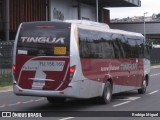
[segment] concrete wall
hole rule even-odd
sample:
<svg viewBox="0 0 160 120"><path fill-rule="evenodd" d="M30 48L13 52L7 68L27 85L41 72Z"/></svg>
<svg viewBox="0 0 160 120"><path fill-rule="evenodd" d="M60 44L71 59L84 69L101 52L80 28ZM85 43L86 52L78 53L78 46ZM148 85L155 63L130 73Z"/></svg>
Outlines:
<svg viewBox="0 0 160 120"><path fill-rule="evenodd" d="M49 10L50 16L50 20L53 21L55 19L63 20L78 19L78 8L76 7L72 7L77 5L77 2L73 0L50 0L50 12ZM96 20L96 9L95 7L83 4L81 4L81 19L88 19L94 21Z"/></svg>

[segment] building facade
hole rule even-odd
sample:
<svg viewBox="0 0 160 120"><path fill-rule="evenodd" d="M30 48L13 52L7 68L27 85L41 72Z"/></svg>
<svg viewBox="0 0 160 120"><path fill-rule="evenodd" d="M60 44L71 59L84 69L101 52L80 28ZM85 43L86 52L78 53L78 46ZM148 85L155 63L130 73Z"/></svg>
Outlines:
<svg viewBox="0 0 160 120"><path fill-rule="evenodd" d="M15 34L20 23L24 22L37 21L46 21L46 1L44 0L9 0L9 24L10 40L14 40L15 36ZM1 29L0 30L1 35L0 38L1 39L3 40L5 35L5 24L4 24L6 20L5 19L5 9L6 5L5 4L5 0L0 0L1 5L0 8L1 9L0 16Z"/></svg>
<svg viewBox="0 0 160 120"><path fill-rule="evenodd" d="M64 0L52 0L49 5L50 7L49 11L50 15L50 19L51 21L55 19L63 20L78 19L78 8L77 10L78 6L78 2L73 0L68 0L68 1L64 3ZM89 5L81 3L80 4L81 8L80 10L81 14L81 18L79 19L84 19L89 20L96 21L96 11L94 6Z"/></svg>
<svg viewBox="0 0 160 120"><path fill-rule="evenodd" d="M101 22L109 23L110 17L109 10L104 9L104 7L109 7L107 6L114 7L137 7L141 5L140 0L0 0L0 41L5 40L6 40L7 36L8 35L8 39L13 40L14 40L19 24L23 22L38 21L51 21L57 19L61 20L72 19L84 19L88 20L97 21L97 20ZM6 34L7 32L10 34Z"/></svg>

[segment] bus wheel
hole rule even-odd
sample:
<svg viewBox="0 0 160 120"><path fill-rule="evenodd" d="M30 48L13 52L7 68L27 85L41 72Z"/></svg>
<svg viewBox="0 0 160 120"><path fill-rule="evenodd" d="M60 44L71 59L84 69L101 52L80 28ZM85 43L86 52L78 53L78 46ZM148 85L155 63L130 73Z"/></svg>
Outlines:
<svg viewBox="0 0 160 120"><path fill-rule="evenodd" d="M51 97L47 97L48 102L51 103L62 103L66 101L66 98L61 98Z"/></svg>
<svg viewBox="0 0 160 120"><path fill-rule="evenodd" d="M145 79L143 82L143 85L141 89L138 89L138 93L140 94L144 94L146 91L147 85L147 81Z"/></svg>
<svg viewBox="0 0 160 120"><path fill-rule="evenodd" d="M103 95L101 96L100 101L102 104L106 104L110 103L112 96L112 86L110 82L108 81L107 81L104 87Z"/></svg>

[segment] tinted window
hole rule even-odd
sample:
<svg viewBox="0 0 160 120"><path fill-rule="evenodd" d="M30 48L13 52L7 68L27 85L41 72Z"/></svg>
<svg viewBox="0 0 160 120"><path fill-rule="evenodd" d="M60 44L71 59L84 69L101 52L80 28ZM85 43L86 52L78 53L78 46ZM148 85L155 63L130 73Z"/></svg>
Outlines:
<svg viewBox="0 0 160 120"><path fill-rule="evenodd" d="M67 23L57 22L39 22L35 23L24 23L21 28L18 38L18 46L17 44L18 49L16 50L20 50L23 51L18 54L26 52L29 55L40 56L44 56L63 55L69 55L70 37L70 30L71 24Z"/></svg>
<svg viewBox="0 0 160 120"><path fill-rule="evenodd" d="M115 58L125 58L126 56L123 46L124 38L122 35L118 34L112 34L112 42L114 49L115 54Z"/></svg>
<svg viewBox="0 0 160 120"><path fill-rule="evenodd" d="M79 29L79 36L80 50L80 54L81 58L143 58L145 53L146 58L149 54L148 53L147 47L145 47L143 37L139 37L139 38L135 36L124 35L116 33L112 33L104 32L89 30Z"/></svg>
<svg viewBox="0 0 160 120"><path fill-rule="evenodd" d="M122 44L126 55L126 58L143 58L144 56L144 45L143 38L139 38L132 36L124 36L124 40Z"/></svg>
<svg viewBox="0 0 160 120"><path fill-rule="evenodd" d="M114 58L114 53L113 46L111 40L111 36L112 34L104 32L89 30L82 29L78 29L79 36L80 52L80 57L83 58L104 58L108 59L110 58Z"/></svg>
<svg viewBox="0 0 160 120"><path fill-rule="evenodd" d="M137 44L138 54L139 54L139 58L143 58L144 56L144 40L140 38L136 40Z"/></svg>
<svg viewBox="0 0 160 120"><path fill-rule="evenodd" d="M144 57L148 59L150 59L149 47L145 44L144 45Z"/></svg>
<svg viewBox="0 0 160 120"><path fill-rule="evenodd" d="M129 52L130 54L130 58L138 58L138 49L136 47L137 45L136 40L130 37L129 39L128 37L128 42L130 46Z"/></svg>

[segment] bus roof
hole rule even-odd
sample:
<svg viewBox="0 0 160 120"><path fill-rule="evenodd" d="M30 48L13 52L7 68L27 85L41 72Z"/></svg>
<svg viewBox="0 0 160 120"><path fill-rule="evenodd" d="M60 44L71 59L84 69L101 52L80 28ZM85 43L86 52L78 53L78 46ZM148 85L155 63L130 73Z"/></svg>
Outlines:
<svg viewBox="0 0 160 120"><path fill-rule="evenodd" d="M104 23L100 23L86 20L67 20L63 22L73 23L71 24L76 24L81 28L93 30L103 31L108 32L121 34L134 36L141 37L145 37L140 33L139 33L127 31L116 29L110 29L109 25Z"/></svg>
<svg viewBox="0 0 160 120"><path fill-rule="evenodd" d="M140 37L145 37L140 33L139 33L127 31L116 29L110 29L110 32L122 34L127 35L135 36Z"/></svg>
<svg viewBox="0 0 160 120"><path fill-rule="evenodd" d="M96 22L87 20L67 20L63 21L59 20L56 20L52 21L41 21L37 23L45 23L60 22L64 22L78 25L78 27L85 29L100 31L105 32L115 33L120 34L134 36L141 37L145 37L140 33L132 32L116 29L110 29L109 25L108 24ZM23 22L26 23L36 23L34 22Z"/></svg>
<svg viewBox="0 0 160 120"><path fill-rule="evenodd" d="M91 26L100 27L104 28L109 29L109 25L108 24L96 22L87 20L65 20L65 22L73 23L78 24L86 25Z"/></svg>

